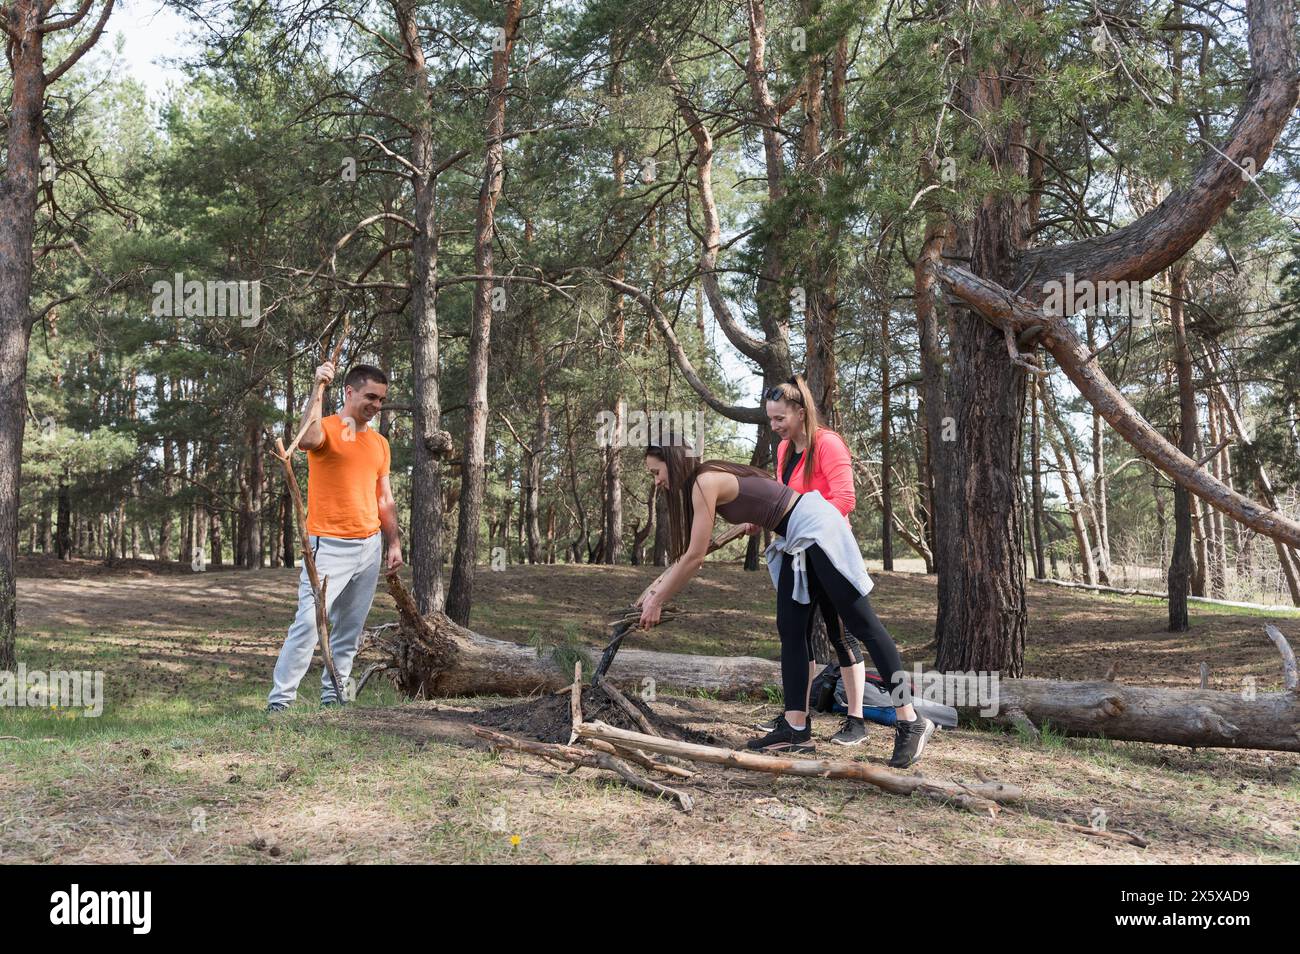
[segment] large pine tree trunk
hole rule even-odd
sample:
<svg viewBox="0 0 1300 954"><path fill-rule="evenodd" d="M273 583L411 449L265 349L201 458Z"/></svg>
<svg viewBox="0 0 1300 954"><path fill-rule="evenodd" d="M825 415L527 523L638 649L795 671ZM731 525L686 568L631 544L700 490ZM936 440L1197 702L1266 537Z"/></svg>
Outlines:
<svg viewBox="0 0 1300 954"><path fill-rule="evenodd" d="M7 28L18 31L18 42L11 38L7 45L12 76L6 135L6 164L0 184L0 670L12 670L16 664L16 580L22 447L27 405L25 386L29 334L33 318L30 307L32 283L34 229L45 84L42 38L39 28L43 5L37 0L12 0Z"/></svg>
<svg viewBox="0 0 1300 954"><path fill-rule="evenodd" d="M892 503L892 456L891 439L892 435L890 362L891 354L889 318L892 304L885 300L881 310L881 414L880 435L881 457L881 531L882 565L884 571L893 571L892 524L893 520Z"/></svg>
<svg viewBox="0 0 1300 954"><path fill-rule="evenodd" d="M411 153L415 232L412 239L412 261L410 319L412 366L413 419L410 545L414 598L421 612L441 611L445 601L442 565L443 502L442 461L452 450L451 436L441 429L441 406L438 327L436 308L437 253L436 184L432 153L433 141L430 86L414 0L397 0L393 5L406 59L406 80L420 111L412 120Z"/></svg>
<svg viewBox="0 0 1300 954"><path fill-rule="evenodd" d="M978 235L978 220L998 211L1005 202L988 196L978 216L974 258L969 269L940 263L932 266L953 292L1004 333L1008 352L1020 344L1040 345L1053 355L1063 372L1121 436L1178 483L1248 527L1291 546L1300 546L1300 524L1237 493L1179 450L1145 420L1110 381L1064 318L1078 308L1044 307L1052 296L1048 288L1078 287L1080 282L1143 282L1177 262L1215 223L1252 179L1241 174L1244 161L1261 169L1293 114L1300 92L1300 76L1296 71L1295 6L1291 0L1253 0L1247 6L1251 75L1242 105L1223 145L1207 151L1185 185L1174 191L1154 209L1113 232L1068 243L1026 249L1014 240L1004 244L1002 263L1015 262L1000 279L983 266L981 250L990 238ZM978 119L990 107L1003 107L1002 86L979 76L968 110ZM992 156L991 167L1018 171L1014 156ZM1013 574L1019 565L1011 562L990 572L995 578L1008 568ZM1004 125L1019 140L1015 121ZM1028 74L1023 65L1015 76Z"/></svg>
<svg viewBox="0 0 1300 954"><path fill-rule="evenodd" d="M604 470L603 545L602 562L612 564L621 562L623 525L622 486L622 437L626 432L626 403L620 392L621 365L611 361L605 371L605 407L615 414L615 432L620 438L606 444ZM623 228L621 216L624 193L626 157L621 139L613 148L612 165L615 233L621 236ZM609 305L608 322L616 354L622 354L625 344L625 296L613 289ZM623 92L621 72L622 46L615 32L610 43L611 64L608 85L610 98L617 103ZM626 278L627 247L625 243L614 259L614 275L621 281ZM648 227L655 266L659 265L659 253L653 220Z"/></svg>
<svg viewBox="0 0 1300 954"><path fill-rule="evenodd" d="M503 142L510 57L519 20L521 0L504 0L503 42L493 51L491 80L486 120L484 174L479 196L475 232L475 267L480 279L475 283L467 371L466 425L462 469L462 485L455 554L447 602L447 615L462 625L468 625L471 611L486 474L485 454L488 414L488 365L490 352L493 287L490 278L493 274L495 209L504 183Z"/></svg>
<svg viewBox="0 0 1300 954"><path fill-rule="evenodd" d="M277 507L278 516L277 545L281 552L282 565L289 568L294 567L296 560L296 550L293 506L288 488L284 486L280 491ZM286 447L293 442L295 424L293 418L297 405L294 381L294 361L291 354L285 365L286 412L283 422L283 441ZM220 520L214 520L211 533L215 542L221 540ZM214 542L213 551L214 557L213 562L217 563L218 545Z"/></svg>
<svg viewBox="0 0 1300 954"><path fill-rule="evenodd" d="M16 664L16 584L19 525L19 493L23 436L27 406L24 390L28 334L26 297L19 301L14 293L22 283L21 278L12 273L8 254L0 251L0 670L13 670ZM21 233L9 239L0 238L0 247L10 241L25 242L30 266L30 226L25 237ZM0 231L6 225L10 215L0 202Z"/></svg>
<svg viewBox="0 0 1300 954"><path fill-rule="evenodd" d="M951 323L953 413L956 431L954 475L959 528L954 541L956 550L948 569L959 581L948 628L938 633L936 667L946 670L996 670L1013 677L1022 673L1027 617L1025 599L1020 436L1025 394L1024 371L1013 364L1003 335L974 310L958 307ZM990 118L1019 99L1019 81L987 67L963 85L963 99L976 122L988 121L1003 132L981 138L980 157L993 167L1027 177L1026 129L1019 119L994 124ZM970 232L970 271L1004 286L1012 281L1017 253L1023 248L1027 212L1015 196L988 195L976 212ZM1001 15L1010 9L1005 0L975 0L976 14ZM1019 60L1019 51L1003 49L1007 61ZM1027 63L1017 75L1029 75Z"/></svg>

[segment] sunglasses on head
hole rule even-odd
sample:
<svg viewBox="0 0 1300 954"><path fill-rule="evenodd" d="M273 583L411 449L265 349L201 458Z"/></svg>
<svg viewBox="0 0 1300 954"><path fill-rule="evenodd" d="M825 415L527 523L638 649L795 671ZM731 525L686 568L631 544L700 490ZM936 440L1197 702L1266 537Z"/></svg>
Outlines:
<svg viewBox="0 0 1300 954"><path fill-rule="evenodd" d="M764 393L765 400L772 401L785 401L802 405L803 401L801 396L797 391L791 395L787 395L784 389L786 385L794 386L796 382L792 377L783 385L774 386Z"/></svg>

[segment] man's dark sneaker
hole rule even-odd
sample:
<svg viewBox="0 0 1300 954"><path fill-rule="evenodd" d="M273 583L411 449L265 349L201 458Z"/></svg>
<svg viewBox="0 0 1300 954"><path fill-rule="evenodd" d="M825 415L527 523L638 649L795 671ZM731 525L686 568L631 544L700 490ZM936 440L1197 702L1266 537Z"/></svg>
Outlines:
<svg viewBox="0 0 1300 954"><path fill-rule="evenodd" d="M797 730L790 726L782 713L772 732L760 738L747 741L746 746L748 750L785 753L792 752L810 752L814 750L810 723Z"/></svg>
<svg viewBox="0 0 1300 954"><path fill-rule="evenodd" d="M772 717L757 721L753 724L753 728L757 729L763 732L768 733L775 731L779 723L784 720L784 710L774 713ZM806 716L806 726L811 730L811 717L810 714Z"/></svg>
<svg viewBox="0 0 1300 954"><path fill-rule="evenodd" d="M273 713L286 711L289 707L286 703L278 702L268 703L265 710L268 713Z"/></svg>
<svg viewBox="0 0 1300 954"><path fill-rule="evenodd" d="M339 702L334 699L329 699L325 700L322 700L320 705L322 709L334 708L339 706Z"/></svg>
<svg viewBox="0 0 1300 954"><path fill-rule="evenodd" d="M892 768L907 768L918 761L928 740L937 727L934 722L918 714L917 718L910 722L898 721L895 726L896 739L893 754L888 764Z"/></svg>
<svg viewBox="0 0 1300 954"><path fill-rule="evenodd" d="M857 746L867 739L867 730L863 718L848 716L840 729L831 738L830 742L844 746Z"/></svg>

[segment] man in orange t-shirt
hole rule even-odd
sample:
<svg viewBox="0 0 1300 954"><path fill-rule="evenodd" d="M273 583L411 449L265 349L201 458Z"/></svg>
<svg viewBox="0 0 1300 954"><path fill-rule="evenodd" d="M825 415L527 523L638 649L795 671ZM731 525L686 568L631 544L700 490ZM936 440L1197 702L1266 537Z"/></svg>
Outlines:
<svg viewBox="0 0 1300 954"><path fill-rule="evenodd" d="M344 378L344 403L339 414L321 419L321 400L315 390L302 418L313 421L298 445L308 452L307 528L318 573L327 582L326 599L332 654L345 697L349 695L349 677L359 638L374 597L380 567L383 538L387 538L386 571L395 572L403 563L395 503L389 481L390 451L387 439L368 425L382 407L388 388L387 376L377 367L357 364ZM277 661L267 711L283 711L296 696L298 685L308 670L318 641L314 595L305 568L300 575L298 609ZM342 701L327 671L322 672L321 706L335 705ZM336 372L331 362L319 366L315 377L329 385Z"/></svg>

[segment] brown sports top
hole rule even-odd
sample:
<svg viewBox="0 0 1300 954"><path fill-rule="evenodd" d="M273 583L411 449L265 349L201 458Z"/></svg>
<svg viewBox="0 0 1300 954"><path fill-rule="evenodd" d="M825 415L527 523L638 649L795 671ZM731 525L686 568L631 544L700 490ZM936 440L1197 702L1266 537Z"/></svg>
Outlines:
<svg viewBox="0 0 1300 954"><path fill-rule="evenodd" d="M755 523L769 530L775 529L797 492L771 478L751 476L737 476L740 491L734 500L716 507L717 514L732 524Z"/></svg>

